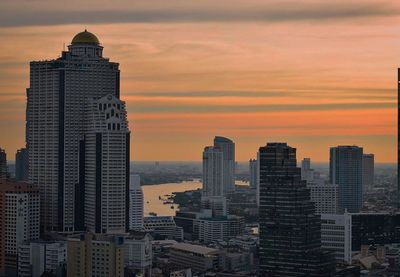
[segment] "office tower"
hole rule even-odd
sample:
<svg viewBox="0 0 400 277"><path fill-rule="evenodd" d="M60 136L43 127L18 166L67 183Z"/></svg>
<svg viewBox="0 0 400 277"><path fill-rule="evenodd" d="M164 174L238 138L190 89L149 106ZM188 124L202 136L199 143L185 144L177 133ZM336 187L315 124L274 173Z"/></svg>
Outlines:
<svg viewBox="0 0 400 277"><path fill-rule="evenodd" d="M362 206L362 170L363 148L355 146L339 146L330 148L330 168L329 172L331 184L337 184L339 192L339 209L342 213L346 208L348 212L354 213L359 212Z"/></svg>
<svg viewBox="0 0 400 277"><path fill-rule="evenodd" d="M124 233L129 227L129 192L129 147L130 135L125 106L125 102L121 101L110 93L109 95L91 101L90 108L87 109L86 128L80 154L83 160L80 169L80 176L84 175L84 183L80 186L85 188L84 193L84 225L89 231L97 233ZM82 215L76 217L82 219Z"/></svg>
<svg viewBox="0 0 400 277"><path fill-rule="evenodd" d="M322 248L333 251L335 258L338 263L346 263L351 264L352 258L352 218L350 214L346 213L342 214L321 214L321 240Z"/></svg>
<svg viewBox="0 0 400 277"><path fill-rule="evenodd" d="M259 223L260 227L260 246L259 250L260 260L260 276L330 276L335 270L333 256L321 249L320 217L316 215L314 205L310 200L310 193L306 186L306 182L301 180L301 169L297 168L296 149L289 146L285 143L269 143L264 147L259 148L260 192Z"/></svg>
<svg viewBox="0 0 400 277"><path fill-rule="evenodd" d="M258 185L258 164L256 159L251 159L250 158L249 163L250 180L249 184L251 189L257 189Z"/></svg>
<svg viewBox="0 0 400 277"><path fill-rule="evenodd" d="M362 167L362 173L363 171L362 178L363 194L365 194L367 190L372 188L374 181L374 154L363 154Z"/></svg>
<svg viewBox="0 0 400 277"><path fill-rule="evenodd" d="M61 53L61 57L51 60L34 61L30 63L30 86L27 90L28 101L27 106L27 146L29 153L29 181L39 187L41 198L41 230L46 231L60 231L69 232L82 228L82 220L76 220L76 214L80 215L83 208L82 194L83 190L79 167L82 162L79 155L80 141L84 136L87 116L85 116L88 107L93 99L98 99L107 95L120 96L120 72L118 63L110 62L108 58L103 57L103 47L95 35L85 30L74 37L67 50Z"/></svg>
<svg viewBox="0 0 400 277"><path fill-rule="evenodd" d="M44 272L54 274L54 276L65 276L65 270L67 249L67 245L66 241L54 241L37 240L33 241L26 241L18 248L18 277L41 277Z"/></svg>
<svg viewBox="0 0 400 277"><path fill-rule="evenodd" d="M222 167L223 173L223 191L224 195L231 192L235 191L235 145L233 141L229 139L224 137L216 136L214 139L214 147L221 149L223 153L223 163Z"/></svg>
<svg viewBox="0 0 400 277"><path fill-rule="evenodd" d="M24 241L38 239L40 234L39 225L39 212L40 202L39 190L35 187L26 183L20 183L8 181L0 185L0 275L11 276L16 275L17 269L17 260L18 248Z"/></svg>
<svg viewBox="0 0 400 277"><path fill-rule="evenodd" d="M91 277L99 276L112 277L124 277L124 236L86 233L69 238L67 242L67 276L70 277L82 276Z"/></svg>
<svg viewBox="0 0 400 277"><path fill-rule="evenodd" d="M224 196L223 169L223 153L221 149L217 147L209 146L204 148L203 155L203 185L202 196L208 197L209 196Z"/></svg>
<svg viewBox="0 0 400 277"><path fill-rule="evenodd" d="M301 176L302 180L304 180L308 182L312 182L314 179L314 171L315 170L311 169L311 159L309 158L304 158L301 163Z"/></svg>
<svg viewBox="0 0 400 277"><path fill-rule="evenodd" d="M152 257L153 259L152 250L152 237L148 233L142 232L134 232L125 237L124 243L125 249L124 254L124 258L125 272L132 275L124 275L127 276L136 276L135 273L138 276L148 277L152 277Z"/></svg>
<svg viewBox="0 0 400 277"><path fill-rule="evenodd" d="M140 175L136 174L131 176L129 194L130 199L129 200L129 205L130 209L129 213L130 215L129 230L142 230L143 228L144 205L144 197L142 189L140 183Z"/></svg>
<svg viewBox="0 0 400 277"><path fill-rule="evenodd" d="M315 209L315 214L336 214L338 211L338 185L330 184L326 183L322 180L318 181L319 182L314 181L311 183L307 183L307 187L310 191L310 200L314 203Z"/></svg>
<svg viewBox="0 0 400 277"><path fill-rule="evenodd" d="M16 165L15 163L16 169L15 168L16 175L15 177L17 181L26 181L28 180L29 162L28 152L26 148L22 148L17 150L16 157L15 162L16 160Z"/></svg>
<svg viewBox="0 0 400 277"><path fill-rule="evenodd" d="M0 185L3 181L4 183L7 179L7 160L6 153L4 149L0 148Z"/></svg>

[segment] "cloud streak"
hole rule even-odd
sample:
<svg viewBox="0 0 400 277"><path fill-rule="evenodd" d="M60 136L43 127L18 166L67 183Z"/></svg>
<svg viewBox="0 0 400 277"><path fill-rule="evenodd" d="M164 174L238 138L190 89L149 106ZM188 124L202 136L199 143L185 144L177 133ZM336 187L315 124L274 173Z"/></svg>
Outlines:
<svg viewBox="0 0 400 277"><path fill-rule="evenodd" d="M124 23L183 23L192 22L196 23L209 22L271 22L316 21L329 21L355 19L363 18L396 16L400 14L398 7L385 3L373 4L375 3L332 3L324 2L309 4L302 3L302 5L288 4L274 5L259 4L254 6L236 5L234 1L233 4L227 3L225 7L216 6L172 8L168 7L158 8L153 7L147 8L117 10L113 9L100 10L79 10L54 8L50 10L35 10L31 11L18 9L6 8L0 9L0 27L37 26L48 25L81 24Z"/></svg>

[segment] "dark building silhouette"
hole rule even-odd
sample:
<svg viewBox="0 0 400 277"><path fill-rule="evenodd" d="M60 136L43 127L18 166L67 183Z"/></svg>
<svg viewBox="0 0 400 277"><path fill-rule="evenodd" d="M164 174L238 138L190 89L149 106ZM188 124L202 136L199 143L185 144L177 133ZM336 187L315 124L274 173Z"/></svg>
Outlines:
<svg viewBox="0 0 400 277"><path fill-rule="evenodd" d="M398 70L398 119L397 123L398 131L398 156L397 171L398 181L397 179L398 185L398 206L400 209L400 177L399 179L400 173L400 67Z"/></svg>
<svg viewBox="0 0 400 277"><path fill-rule="evenodd" d="M289 146L285 143L269 143L264 147L259 148L260 202L259 214L260 234L260 276L333 276L335 269L335 263L330 252L321 249L320 217L316 215L314 205L310 200L310 193L305 182L301 180L301 169L297 168L296 149Z"/></svg>
<svg viewBox="0 0 400 277"><path fill-rule="evenodd" d="M7 160L6 153L4 149L0 148L0 183L5 182L7 178Z"/></svg>
<svg viewBox="0 0 400 277"><path fill-rule="evenodd" d="M15 160L16 162L15 167L15 179L19 181L28 181L29 175L28 177L29 171L29 161L28 152L26 148L22 148L18 150L17 151Z"/></svg>
<svg viewBox="0 0 400 277"><path fill-rule="evenodd" d="M347 209L348 212L355 213L359 212L362 207L362 200L363 190L362 186L363 182L363 169L362 165L363 161L363 148L356 146L338 146L330 148L330 169L329 173L330 179L330 183L338 185L339 195L339 210L343 212Z"/></svg>

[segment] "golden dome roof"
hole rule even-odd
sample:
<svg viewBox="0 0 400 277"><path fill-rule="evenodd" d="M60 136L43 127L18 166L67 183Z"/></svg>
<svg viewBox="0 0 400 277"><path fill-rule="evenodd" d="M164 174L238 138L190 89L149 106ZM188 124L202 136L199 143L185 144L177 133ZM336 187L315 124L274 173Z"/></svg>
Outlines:
<svg viewBox="0 0 400 277"><path fill-rule="evenodd" d="M100 43L98 39L93 33L89 32L85 29L84 31L77 34L76 34L72 40L71 44L88 43L96 44L100 44Z"/></svg>

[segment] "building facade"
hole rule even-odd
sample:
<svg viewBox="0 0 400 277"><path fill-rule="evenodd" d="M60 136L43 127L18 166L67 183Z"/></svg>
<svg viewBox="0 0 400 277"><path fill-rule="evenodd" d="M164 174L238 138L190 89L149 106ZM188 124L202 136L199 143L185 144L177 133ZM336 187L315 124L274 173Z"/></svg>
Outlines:
<svg viewBox="0 0 400 277"><path fill-rule="evenodd" d="M19 183L8 181L0 185L0 274L4 274L7 276L12 276L16 275L17 269L17 256L19 246L25 241L38 239L40 234L39 225L39 212L40 202L39 191L35 186L24 183Z"/></svg>
<svg viewBox="0 0 400 277"><path fill-rule="evenodd" d="M223 175L223 190L224 196L226 193L235 192L235 145L233 141L225 137L217 136L214 139L214 147L221 149L223 153L223 163L222 167Z"/></svg>
<svg viewBox="0 0 400 277"><path fill-rule="evenodd" d="M362 163L362 172L363 194L364 194L364 196L368 189L371 189L374 183L374 154L363 154Z"/></svg>
<svg viewBox="0 0 400 277"><path fill-rule="evenodd" d="M315 214L336 214L338 211L338 185L329 184L322 181L316 182L307 183L307 187L310 191L310 200L314 203L315 207Z"/></svg>
<svg viewBox="0 0 400 277"><path fill-rule="evenodd" d="M249 169L250 177L249 182L250 188L255 189L257 189L258 185L258 163L256 159L250 159L249 162Z"/></svg>
<svg viewBox="0 0 400 277"><path fill-rule="evenodd" d="M152 236L156 239L168 239L183 240L183 231L182 227L177 226L172 216L151 216L147 217L144 217L144 230L152 233Z"/></svg>
<svg viewBox="0 0 400 277"><path fill-rule="evenodd" d="M347 212L358 213L362 207L362 179L363 173L362 169L363 153L363 148L355 146L339 146L330 148L330 168L329 173L330 179L330 183L338 185L339 195L339 210L343 213L347 208Z"/></svg>
<svg viewBox="0 0 400 277"><path fill-rule="evenodd" d="M270 143L259 149L260 203L259 211L260 239L259 255L260 259L260 276L331 276L335 269L333 257L321 248L320 216L315 215L314 205L310 200L310 193L306 186L306 182L301 180L301 169L297 168L296 149L289 146L285 143Z"/></svg>
<svg viewBox="0 0 400 277"><path fill-rule="evenodd" d="M7 158L6 153L4 149L0 148L0 184L6 181L7 179L7 171L8 173L7 166Z"/></svg>
<svg viewBox="0 0 400 277"><path fill-rule="evenodd" d="M29 160L28 151L26 148L22 148L17 150L15 161L15 179L18 181L28 181L29 173Z"/></svg>
<svg viewBox="0 0 400 277"><path fill-rule="evenodd" d="M132 274L136 274L140 276L147 277L151 277L152 273L152 260L153 256L152 251L152 237L148 233L140 232L134 232L126 236L124 243L125 251L124 249L125 268L125 272Z"/></svg>
<svg viewBox="0 0 400 277"><path fill-rule="evenodd" d="M130 200L129 198L129 202L130 212L129 210L130 219L129 224L130 230L143 230L144 205L144 198L143 191L140 184L140 175L134 174L136 175L131 175L129 194Z"/></svg>
<svg viewBox="0 0 400 277"><path fill-rule="evenodd" d="M39 187L41 198L41 227L43 231L57 231L70 232L83 228L82 220L75 219L82 210L82 191L79 166L81 164L79 158L80 141L85 136L86 116L86 111L92 100L108 95L112 95L118 99L120 95L120 77L119 64L112 62L103 57L103 48L95 35L85 30L74 37L67 51L63 51L60 58L52 60L34 61L30 63L30 86L27 90L28 101L27 106L27 146L29 154L29 181Z"/></svg>
<svg viewBox="0 0 400 277"><path fill-rule="evenodd" d="M309 158L304 158L301 163L301 176L302 180L304 180L308 182L313 182L314 180L314 171L311 167L311 159Z"/></svg>
<svg viewBox="0 0 400 277"><path fill-rule="evenodd" d="M224 178L223 169L224 163L222 150L217 147L209 146L204 148L203 155L203 182L202 197L218 197L216 196L223 197L224 195L224 185L223 176Z"/></svg>

